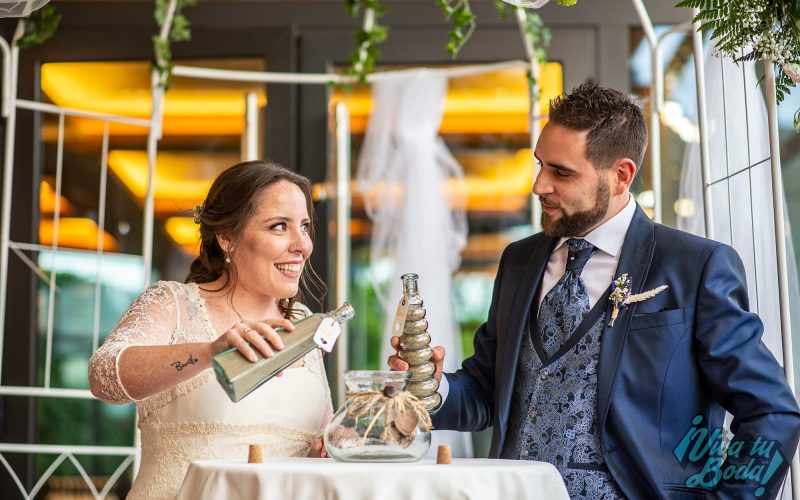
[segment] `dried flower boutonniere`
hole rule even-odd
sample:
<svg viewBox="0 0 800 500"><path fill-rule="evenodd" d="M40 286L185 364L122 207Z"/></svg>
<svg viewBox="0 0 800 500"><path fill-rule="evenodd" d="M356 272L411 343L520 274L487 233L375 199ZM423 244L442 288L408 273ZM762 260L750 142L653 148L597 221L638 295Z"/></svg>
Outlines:
<svg viewBox="0 0 800 500"><path fill-rule="evenodd" d="M608 326L612 327L619 313L620 306L623 305L630 295L631 285L631 279L627 273L625 273L612 282L612 290L609 296L609 299L612 303L612 312Z"/></svg>
<svg viewBox="0 0 800 500"><path fill-rule="evenodd" d="M667 285L663 285L648 291L636 294L631 294L631 279L626 272L612 282L612 290L609 297L612 303L612 310L610 320L608 326L612 327L619 313L620 307L624 307L630 304L643 301L653 297L669 287Z"/></svg>

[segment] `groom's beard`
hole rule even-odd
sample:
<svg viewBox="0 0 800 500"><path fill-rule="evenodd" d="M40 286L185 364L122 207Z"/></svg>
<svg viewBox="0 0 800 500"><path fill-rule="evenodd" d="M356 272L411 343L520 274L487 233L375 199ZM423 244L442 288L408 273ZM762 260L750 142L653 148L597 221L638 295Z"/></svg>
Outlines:
<svg viewBox="0 0 800 500"><path fill-rule="evenodd" d="M548 214L543 213L541 219L542 228L546 234L552 237L573 237L585 234L591 228L604 218L608 210L610 199L610 189L609 185L601 180L596 191L595 205L589 209L584 211L579 211L572 214L568 215L560 208L562 216L554 221Z"/></svg>

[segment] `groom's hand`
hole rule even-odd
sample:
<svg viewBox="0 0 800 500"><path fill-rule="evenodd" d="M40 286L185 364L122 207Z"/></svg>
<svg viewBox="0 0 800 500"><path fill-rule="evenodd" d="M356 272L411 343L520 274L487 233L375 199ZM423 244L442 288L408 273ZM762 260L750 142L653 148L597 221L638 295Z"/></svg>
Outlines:
<svg viewBox="0 0 800 500"><path fill-rule="evenodd" d="M445 356L445 348L441 346L434 347L431 361L435 364L435 376L439 382L441 380L443 368L443 363ZM401 359L397 353L388 357L388 365L392 370L401 371L405 371L409 369L409 364ZM400 340L398 336L393 336L390 342L393 349L398 353L401 349L400 344Z"/></svg>
<svg viewBox="0 0 800 500"><path fill-rule="evenodd" d="M323 437L318 437L315 441L308 453L307 457L318 458L330 458L325 447Z"/></svg>

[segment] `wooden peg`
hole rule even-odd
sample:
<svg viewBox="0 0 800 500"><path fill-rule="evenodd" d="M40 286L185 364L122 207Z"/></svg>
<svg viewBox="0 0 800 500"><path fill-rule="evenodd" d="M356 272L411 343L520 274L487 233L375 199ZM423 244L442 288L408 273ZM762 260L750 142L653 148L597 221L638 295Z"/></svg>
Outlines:
<svg viewBox="0 0 800 500"><path fill-rule="evenodd" d="M249 445L248 459L248 463L262 463L262 445L254 444Z"/></svg>
<svg viewBox="0 0 800 500"><path fill-rule="evenodd" d="M451 464L452 458L451 449L449 445L439 445L437 451L437 464Z"/></svg>

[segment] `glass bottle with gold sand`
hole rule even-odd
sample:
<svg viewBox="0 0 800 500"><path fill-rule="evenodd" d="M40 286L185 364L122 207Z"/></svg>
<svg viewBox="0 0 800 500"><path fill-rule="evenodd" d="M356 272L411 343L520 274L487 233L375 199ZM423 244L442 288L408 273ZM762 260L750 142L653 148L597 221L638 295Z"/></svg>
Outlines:
<svg viewBox="0 0 800 500"><path fill-rule="evenodd" d="M441 403L441 397L438 392L439 383L434 375L435 371L430 344L431 338L427 331L428 323L425 318L426 312L418 288L418 275L411 273L402 275L403 293L398 309L394 326L395 334L400 336L400 358L409 363L410 381L407 389L412 395L416 396L428 411L436 409Z"/></svg>

